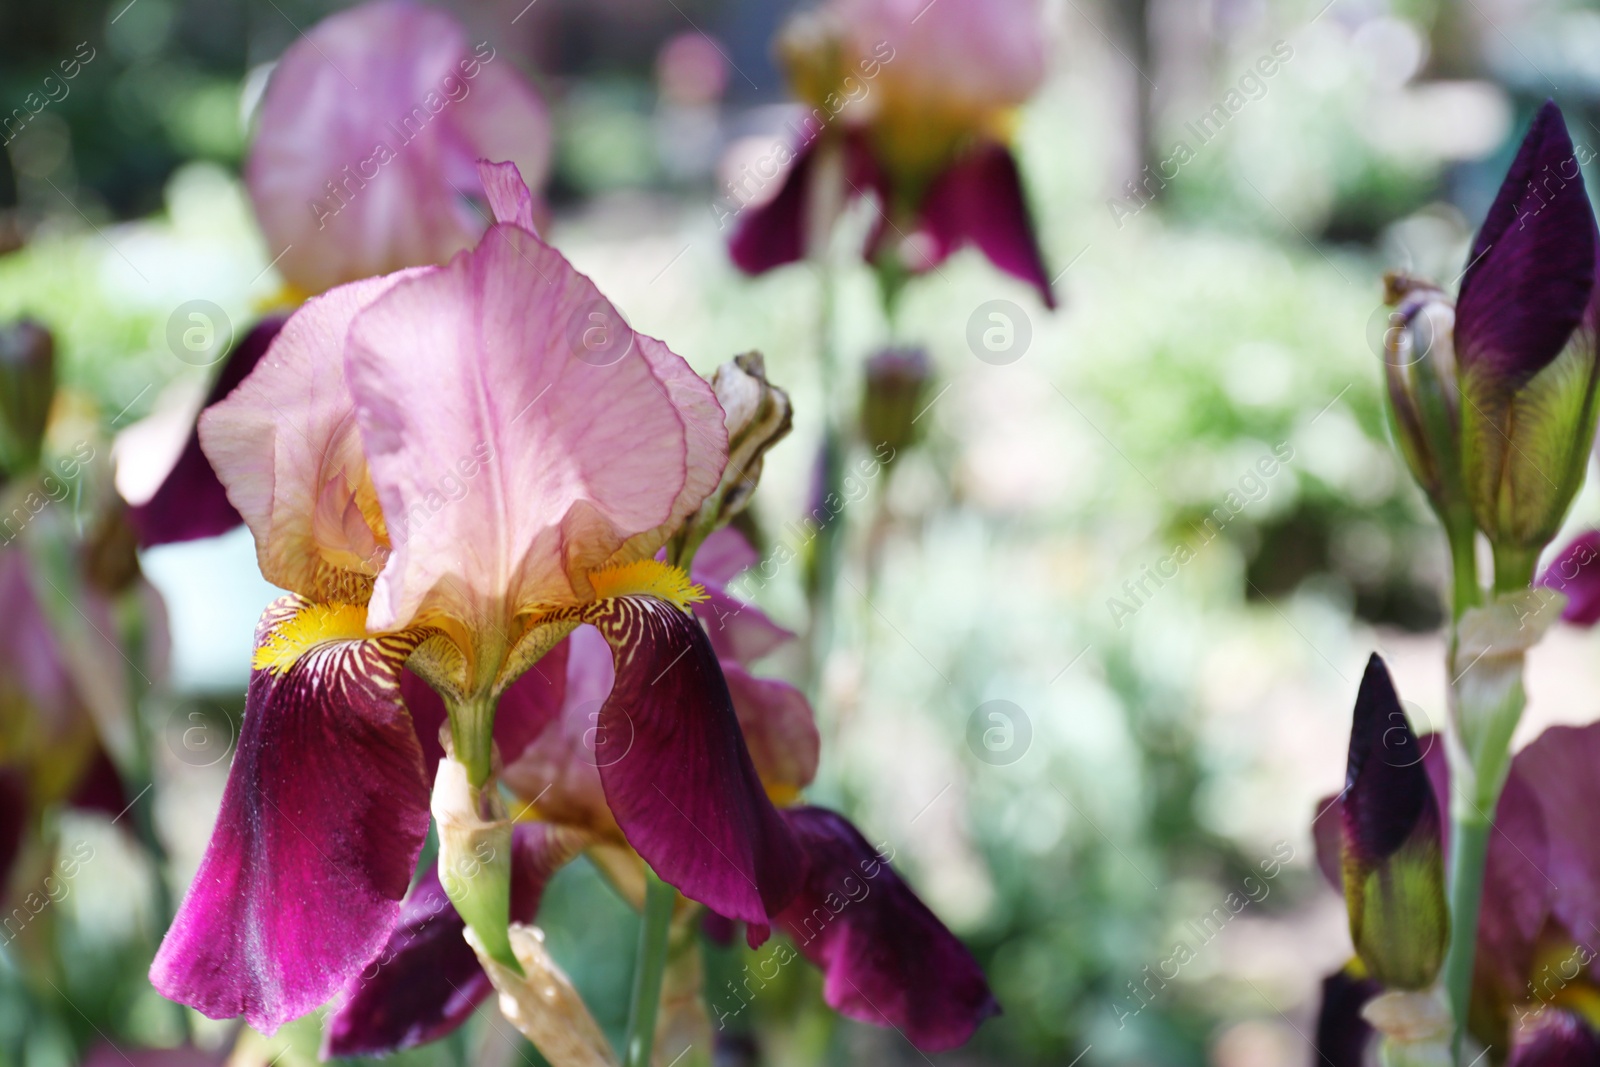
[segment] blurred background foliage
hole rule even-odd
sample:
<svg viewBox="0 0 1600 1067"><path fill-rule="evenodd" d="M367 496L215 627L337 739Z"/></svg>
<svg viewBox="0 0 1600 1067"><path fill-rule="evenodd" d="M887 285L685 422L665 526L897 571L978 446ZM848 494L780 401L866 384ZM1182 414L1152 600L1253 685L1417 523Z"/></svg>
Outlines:
<svg viewBox="0 0 1600 1067"><path fill-rule="evenodd" d="M1444 552L1425 506L1389 451L1378 389L1379 276L1397 266L1450 284L1531 108L1555 95L1583 144L1600 136L1600 4L1552 0L1060 0L1050 6L1058 43L1052 81L1018 119L1019 156L1063 307L1053 315L969 251L909 286L893 323L884 323L865 267L845 271L839 312L847 376L823 382L816 372L817 279L803 266L745 280L728 265L714 203L739 164L782 136L785 93L766 46L787 5L729 0L498 0L459 8L463 20L533 74L556 110L553 241L632 318L703 370L754 347L796 399L797 433L770 457L757 507L764 536L776 540L807 508L823 397L858 388L860 362L888 341L925 344L936 368L920 440L846 507L851 560L819 710L826 749L815 798L847 809L982 958L1007 1013L943 1063L1304 1064L1318 978L1349 955L1342 910L1309 859L1313 800L1339 788L1350 703L1365 654L1382 647L1424 722L1444 714L1437 627ZM186 299L214 300L243 328L277 286L237 177L267 63L332 6L305 0L78 0L0 8L0 106L17 107L63 60L92 53L62 98L7 134L0 203L0 320L29 314L51 326L73 398L118 431L203 388L206 372L174 361L164 339L169 314ZM103 818L61 815L98 857L50 921L56 978L37 989L0 953L0 1058L31 1067L76 1063L101 1041L172 1045L183 1022L143 978L160 932L138 853ZM252 623L268 597L242 530L216 542L148 552L143 562L173 616L173 685L140 701L161 737L157 817L180 883L192 875L214 814L240 709ZM635 919L581 862L556 879L543 917L554 952L613 1032L623 1025ZM788 967L749 1012L772 1064L917 1062L897 1035L841 1022L820 1006L815 972ZM1565 680L1524 727L1595 717L1593 645L1566 636L1541 649ZM1013 365L981 363L966 344L969 317L993 298L1025 308L1033 341ZM481 1019L466 1033L398 1063L538 1062ZM1014 762L987 763L970 739L980 706L999 699L1019 707L1028 733ZM241 1045L240 1062L312 1062L318 1039L315 1018ZM1258 895L1170 978L1163 963L1231 893ZM799 567L760 593L781 621L805 624ZM172 740L196 726L225 739L213 763ZM1246 101L1205 141L1193 126L1233 91ZM1171 578L1148 578L1183 544L1193 550ZM866 231L865 207L838 236L842 248ZM731 978L750 960L734 952L710 965ZM118 442L136 479L135 443ZM206 1041L230 1029L200 1020Z"/></svg>

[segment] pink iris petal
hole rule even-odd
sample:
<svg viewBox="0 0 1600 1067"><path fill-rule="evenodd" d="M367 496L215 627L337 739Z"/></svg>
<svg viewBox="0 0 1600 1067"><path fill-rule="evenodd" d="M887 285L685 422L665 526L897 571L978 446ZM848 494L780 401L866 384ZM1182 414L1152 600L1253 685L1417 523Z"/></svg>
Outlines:
<svg viewBox="0 0 1600 1067"><path fill-rule="evenodd" d="M1056 306L1016 163L1008 148L989 142L970 151L935 179L921 205L921 217L934 242L927 267L935 265L968 242L978 248L997 268L1034 286L1048 309Z"/></svg>
<svg viewBox="0 0 1600 1067"><path fill-rule="evenodd" d="M495 221L515 225L537 235L532 193L514 163L479 160L477 165L479 177Z"/></svg>
<svg viewBox="0 0 1600 1067"><path fill-rule="evenodd" d="M340 1004L327 1021L323 1057L378 1056L434 1041L457 1029L490 994L493 987L463 935L465 924L443 890L436 865L428 866L401 905L400 920L388 942L366 968L346 982ZM555 870L575 855L576 838L542 824L520 823L513 829L511 921L529 923L535 920L544 887Z"/></svg>
<svg viewBox="0 0 1600 1067"><path fill-rule="evenodd" d="M825 972L824 998L829 1005L852 1019L898 1029L923 1052L945 1051L965 1043L984 1020L1001 1011L976 960L844 817L818 807L788 809L783 815L807 854L810 867L801 892L777 919L801 952Z"/></svg>
<svg viewBox="0 0 1600 1067"><path fill-rule="evenodd" d="M1600 530L1591 530L1579 535L1550 563L1538 580L1539 584L1563 593L1568 598L1561 617L1567 622L1587 627L1600 621Z"/></svg>
<svg viewBox="0 0 1600 1067"><path fill-rule="evenodd" d="M315 596L320 575L330 565L326 553L352 549L350 543L330 543L326 529L319 531L316 515L330 481L341 484L360 477L361 460L353 404L345 379L343 352L351 321L368 303L410 275L403 272L346 285L307 302L288 320L254 371L223 400L203 412L198 433L205 453L233 504L253 533L263 577L277 586ZM369 561L375 574L381 559Z"/></svg>
<svg viewBox="0 0 1600 1067"><path fill-rule="evenodd" d="M869 93L883 92L897 101L915 101L927 110L954 109L957 113L1001 109L1024 103L1040 85L1046 72L1047 39L1039 0L942 0L931 6L924 0L834 0L826 8L849 27L857 55L885 58Z"/></svg>
<svg viewBox="0 0 1600 1067"><path fill-rule="evenodd" d="M205 456L196 429L158 491L147 502L129 508L129 519L143 548L220 535L240 525L242 521ZM275 315L265 318L243 337L228 356L204 403L207 407L225 398L255 367L283 326L284 316Z"/></svg>
<svg viewBox="0 0 1600 1067"><path fill-rule="evenodd" d="M804 695L794 686L781 680L757 678L738 664L723 660L721 666L752 761L767 788L797 791L810 784L816 775L820 749L820 740L813 711Z"/></svg>
<svg viewBox="0 0 1600 1067"><path fill-rule="evenodd" d="M1600 843L1594 831L1592 813L1600 802L1600 782L1593 769L1600 764L1600 723L1582 727L1552 726L1513 758L1513 775L1519 777L1535 796L1548 839L1547 855L1541 847L1529 851L1530 858L1541 865L1538 873L1528 875L1525 896L1549 893L1549 911L1583 944L1594 933L1592 924L1600 922ZM1533 881L1540 874L1548 874L1548 880ZM1560 891L1549 888L1552 882Z"/></svg>
<svg viewBox="0 0 1600 1067"><path fill-rule="evenodd" d="M732 526L725 526L708 535L695 555L691 569L695 580L725 586L741 573L758 562L759 555L742 532Z"/></svg>
<svg viewBox="0 0 1600 1067"><path fill-rule="evenodd" d="M520 608L589 599L587 574L609 563L651 555L717 485L726 459L726 432L711 388L661 342L632 331L590 282L538 238L518 227L496 225L477 248L441 268L409 276L362 313L351 326L347 366L368 461L394 550L374 589L369 625L378 630L404 627L426 606L475 624L505 625Z"/></svg>
<svg viewBox="0 0 1600 1067"><path fill-rule="evenodd" d="M804 857L764 791L740 731L738 719L709 639L693 616L651 597L627 596L599 602L585 613L612 646L617 678L600 713L594 753L608 804L629 843L663 880L726 917L762 924L791 900L803 875Z"/></svg>
<svg viewBox="0 0 1600 1067"><path fill-rule="evenodd" d="M611 649L599 632L590 626L579 626L557 649L565 649L566 679L561 714L514 758L501 746L506 765L502 778L515 793L531 803L536 797L539 817L550 822L585 828L605 835L619 832L607 806L595 754L600 728L600 711L611 692L615 675ZM556 654L555 649L540 662L541 667ZM512 688L527 684L525 675Z"/></svg>
<svg viewBox="0 0 1600 1067"><path fill-rule="evenodd" d="M719 659L747 665L763 657L795 637L794 633L780 626L758 608L729 595L725 587L758 560L757 553L741 533L730 527L724 527L709 536L696 554L692 567L692 577L704 587L708 598L694 605L694 610L705 624Z"/></svg>
<svg viewBox="0 0 1600 1067"><path fill-rule="evenodd" d="M429 793L415 732L399 695L398 674L416 639L386 638L325 643L306 653L282 675L259 669L252 674L239 741L213 836L198 873L151 967L150 979L160 993L215 1019L239 1015L265 1034L320 1005L373 958L392 931L427 831ZM270 606L257 633L258 644L304 602L290 596Z"/></svg>
<svg viewBox="0 0 1600 1067"><path fill-rule="evenodd" d="M473 163L480 157L515 160L523 176L540 185L547 171L550 133L546 107L514 66L514 60L485 43L470 43L458 21L443 11L402 0L380 0L328 17L288 48L274 70L263 99L245 176L260 224L285 279L308 293L402 268L442 262L473 243L484 230L484 220L464 198L482 192Z"/></svg>
<svg viewBox="0 0 1600 1067"><path fill-rule="evenodd" d="M1455 335L1457 352L1464 376L1485 375L1499 392L1518 388L1557 357L1590 306L1594 294L1600 238L1571 140L1559 109L1548 101L1536 116L1474 242L1457 301Z"/></svg>

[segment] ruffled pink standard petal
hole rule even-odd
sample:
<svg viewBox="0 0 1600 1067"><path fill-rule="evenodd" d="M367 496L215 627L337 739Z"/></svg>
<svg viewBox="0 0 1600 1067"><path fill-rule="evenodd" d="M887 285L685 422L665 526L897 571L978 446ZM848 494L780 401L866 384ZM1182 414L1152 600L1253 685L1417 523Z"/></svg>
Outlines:
<svg viewBox="0 0 1600 1067"><path fill-rule="evenodd" d="M1600 530L1591 530L1578 535L1548 566L1538 580L1538 584L1557 590L1568 598L1561 617L1572 624L1588 627L1600 620Z"/></svg>
<svg viewBox="0 0 1600 1067"><path fill-rule="evenodd" d="M1580 942L1593 935L1593 924L1600 923L1600 843L1594 831L1592 813L1600 802L1600 780L1594 770L1600 763L1600 723L1581 727L1553 726L1514 757L1511 772L1530 791L1545 828L1547 855L1529 852L1559 891L1550 888L1543 878L1536 884L1530 874L1526 894L1541 890L1549 895L1549 909Z"/></svg>
<svg viewBox="0 0 1600 1067"><path fill-rule="evenodd" d="M277 586L303 593L315 592L319 575L327 568L316 516L328 482L359 478L361 461L352 400L345 380L344 349L351 320L370 302L415 271L345 285L307 302L291 316L254 370L225 399L206 410L199 419L199 436L205 453L233 504L254 535L262 575Z"/></svg>
<svg viewBox="0 0 1600 1067"><path fill-rule="evenodd" d="M1579 1015L1564 1008L1557 1008L1546 1013L1542 1001L1532 1025L1518 1024L1512 1035L1512 1050L1505 1067L1589 1067L1600 1062L1600 1034Z"/></svg>
<svg viewBox="0 0 1600 1067"><path fill-rule="evenodd" d="M1595 289L1600 237L1573 146L1559 108L1548 101L1536 116L1476 238L1460 288L1455 323L1456 352L1464 375L1473 380L1482 375L1499 391L1517 388L1558 356L1589 307Z"/></svg>
<svg viewBox="0 0 1600 1067"><path fill-rule="evenodd" d="M934 241L928 268L938 263L964 244L974 244L997 268L1035 287L1046 307L1053 309L1056 305L1015 160L1008 148L989 142L971 150L940 175L929 188L920 208L921 219Z"/></svg>
<svg viewBox="0 0 1600 1067"><path fill-rule="evenodd" d="M472 244L484 230L484 219L464 198L481 192L474 164L479 157L514 160L528 180L541 184L548 166L549 124L546 107L507 58L484 43L471 48L460 24L450 14L406 0L377 0L325 18L288 48L273 73L263 98L245 176L259 222L285 279L309 292L407 267L439 263Z"/></svg>
<svg viewBox="0 0 1600 1067"><path fill-rule="evenodd" d="M764 924L795 895L804 870L804 859L794 838L768 798L747 750L727 687L708 638L693 617L666 602L645 596L624 596L600 602L585 611L585 619L597 627L614 650L616 679L599 716L594 753L607 802L629 843L663 880L726 917Z"/></svg>
<svg viewBox="0 0 1600 1067"><path fill-rule="evenodd" d="M159 489L147 502L129 508L128 517L143 548L221 535L243 523L202 449L197 428ZM205 406L213 405L231 393L255 367L285 323L285 316L273 315L262 320L241 339L228 356L205 401Z"/></svg>
<svg viewBox="0 0 1600 1067"><path fill-rule="evenodd" d="M376 955L393 930L429 824L429 791L414 730L400 698L398 676L415 638L382 637L330 642L311 649L281 675L262 669L252 674L243 724L214 833L200 868L151 966L150 979L160 993L216 1019L239 1015L265 1034L322 1004ZM258 630L258 644L305 602L290 596L269 607Z"/></svg>
<svg viewBox="0 0 1600 1067"><path fill-rule="evenodd" d="M852 1019L898 1029L923 1052L945 1051L965 1043L984 1020L1001 1011L976 960L844 817L821 808L801 807L783 813L806 853L810 867L802 891L777 919L801 952L825 972L824 998L829 1005Z"/></svg>
<svg viewBox="0 0 1600 1067"><path fill-rule="evenodd" d="M339 1006L328 1019L323 1046L323 1057L378 1056L434 1041L457 1029L492 992L492 985L463 936L465 924L444 892L435 864L428 866L401 906L400 920L388 942L366 968L346 982ZM535 920L543 890L553 872L576 854L577 839L563 831L542 824L520 823L513 830L511 920L530 924Z"/></svg>
<svg viewBox="0 0 1600 1067"><path fill-rule="evenodd" d="M660 342L630 330L610 303L558 253L521 228L499 224L472 253L400 283L360 315L351 327L348 370L370 469L394 549L374 588L369 625L380 630L404 627L425 605L472 624L505 626L519 609L590 599L587 575L607 564L650 556L717 485L726 460L726 431L711 387Z"/></svg>

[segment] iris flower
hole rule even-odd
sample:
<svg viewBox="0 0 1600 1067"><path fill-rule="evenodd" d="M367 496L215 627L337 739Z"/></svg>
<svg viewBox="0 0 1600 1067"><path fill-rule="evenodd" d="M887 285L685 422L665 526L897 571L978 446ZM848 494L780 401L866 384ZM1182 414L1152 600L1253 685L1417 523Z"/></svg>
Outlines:
<svg viewBox="0 0 1600 1067"><path fill-rule="evenodd" d="M546 105L507 55L470 39L452 14L405 0L373 0L325 18L289 47L273 68L260 102L244 178L268 251L286 282L284 301L291 305L331 287L404 268L442 263L476 242L491 220L476 202L485 196L474 161L482 157L513 161L536 190L548 172L550 127ZM241 523L192 434L156 495L132 508L131 519L144 547L219 535ZM283 324L285 314L269 314L242 336L220 369L204 406L218 402L247 376Z"/></svg>
<svg viewBox="0 0 1600 1067"><path fill-rule="evenodd" d="M1034 286L1047 307L1055 304L1009 139L1014 110L1032 95L1045 76L1046 44L1039 5L1033 0L834 0L791 21L777 45L796 95L808 106L796 143L778 156L789 164L775 193L751 186L750 175L735 180L723 217L735 220L729 247L735 264L752 275L803 258L829 209L822 175L841 173L845 198L874 194L881 212L864 254L896 273L928 271L965 244L975 245L998 268Z"/></svg>
<svg viewBox="0 0 1600 1067"><path fill-rule="evenodd" d="M290 592L262 615L243 725L212 842L150 972L158 990L215 1018L241 1015L265 1031L320 1005L369 964L393 935L429 822L429 782L400 681L407 664L439 692L448 708L453 749L474 791L490 783L495 701L579 624L593 625L614 655L615 683L596 715L607 741L596 746L602 792L623 839L667 883L725 916L765 926L803 889L805 853L758 780L710 640L688 609L702 595L684 573L652 558L721 482L728 438L713 390L661 342L630 330L598 290L534 233L532 196L511 164L483 164L483 183L497 222L476 246L443 266L414 268L337 287L292 314L251 375L200 419L201 445L254 537L263 576ZM629 734L628 758L608 758L619 739ZM495 949L492 924L477 932Z"/></svg>
<svg viewBox="0 0 1600 1067"><path fill-rule="evenodd" d="M793 806L816 772L819 742L810 705L794 686L753 674L749 665L794 638L758 609L729 595L725 585L757 559L746 540L730 528L711 535L697 555L693 576L708 596L693 606L712 641L756 769L768 794L785 806L781 816L805 853L807 872L793 901L772 917L806 957L826 971L825 1000L850 1018L898 1028L920 1048L931 1052L960 1045L997 1006L975 961L847 819L819 807ZM506 692L501 711L521 725L500 732L505 784L522 798L513 844L513 916L520 923L534 923L541 892L553 871L584 850L636 904L642 896L642 870L606 799L605 764L633 759L631 722L600 728L598 714L618 684L611 657L599 632L584 625ZM457 1028L491 992L490 979L462 937L463 921L450 905L435 871L428 871L408 894L397 929L371 966L347 981L340 1005L329 1021L325 1049L328 1055L377 1055L435 1040ZM421 733L444 721L444 705L420 679L408 675L402 686ZM766 937L766 929L750 930L752 944Z"/></svg>
<svg viewBox="0 0 1600 1067"><path fill-rule="evenodd" d="M1593 832L1591 813L1600 805L1600 783L1592 769L1600 763L1600 725L1552 727L1514 756L1489 843L1468 1024L1470 1032L1501 1062L1530 1067L1594 1062L1600 1051L1600 840ZM1350 894L1352 857L1348 837L1341 851L1341 827L1361 826L1365 842L1406 842L1388 855L1410 850L1412 857L1449 847L1438 832L1439 813L1448 810L1451 780L1442 736L1427 734L1399 744L1380 729L1370 733L1371 763L1384 769L1371 783L1353 781L1340 799L1323 801L1316 825L1318 863L1331 882ZM1371 1039L1371 1030L1358 1013L1380 991L1392 988L1382 956L1372 960L1364 949L1358 962L1326 981L1317 1046L1331 1067L1356 1067ZM1405 918L1423 913L1414 908L1388 915L1401 921L1377 950L1414 959L1418 950L1428 954L1440 943ZM1389 882L1415 897L1421 863L1412 862L1410 876L1395 867ZM1420 796L1394 784L1414 768L1428 788ZM1357 863L1363 871L1376 871L1385 861Z"/></svg>

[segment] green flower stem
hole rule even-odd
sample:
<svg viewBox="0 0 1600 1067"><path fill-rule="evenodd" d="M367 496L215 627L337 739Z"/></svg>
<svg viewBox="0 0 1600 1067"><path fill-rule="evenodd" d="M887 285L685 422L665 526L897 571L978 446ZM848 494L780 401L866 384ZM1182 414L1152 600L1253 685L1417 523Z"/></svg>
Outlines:
<svg viewBox="0 0 1600 1067"><path fill-rule="evenodd" d="M481 789L488 783L493 771L493 725L495 713L495 701L465 701L451 706L449 720L453 745L456 757L467 769L469 781L475 789Z"/></svg>
<svg viewBox="0 0 1600 1067"><path fill-rule="evenodd" d="M623 1067L649 1067L669 947L670 927L677 895L676 890L647 869L645 903L640 931L623 1061Z"/></svg>
<svg viewBox="0 0 1600 1067"><path fill-rule="evenodd" d="M1453 810L1451 826L1451 856L1449 876L1449 905L1451 920L1451 936L1444 966L1444 983L1455 1022L1451 1057L1460 1064L1469 1006L1480 908L1488 842L1493 826L1489 819L1475 811ZM1454 810L1463 805L1452 805Z"/></svg>
<svg viewBox="0 0 1600 1067"><path fill-rule="evenodd" d="M1495 547L1494 552L1496 592L1501 594L1522 592L1532 586L1540 548Z"/></svg>
<svg viewBox="0 0 1600 1067"><path fill-rule="evenodd" d="M1476 550L1476 528L1469 514L1441 516L1449 541L1452 566L1453 586L1451 604L1452 636L1465 611L1482 603L1483 590L1478 580Z"/></svg>

